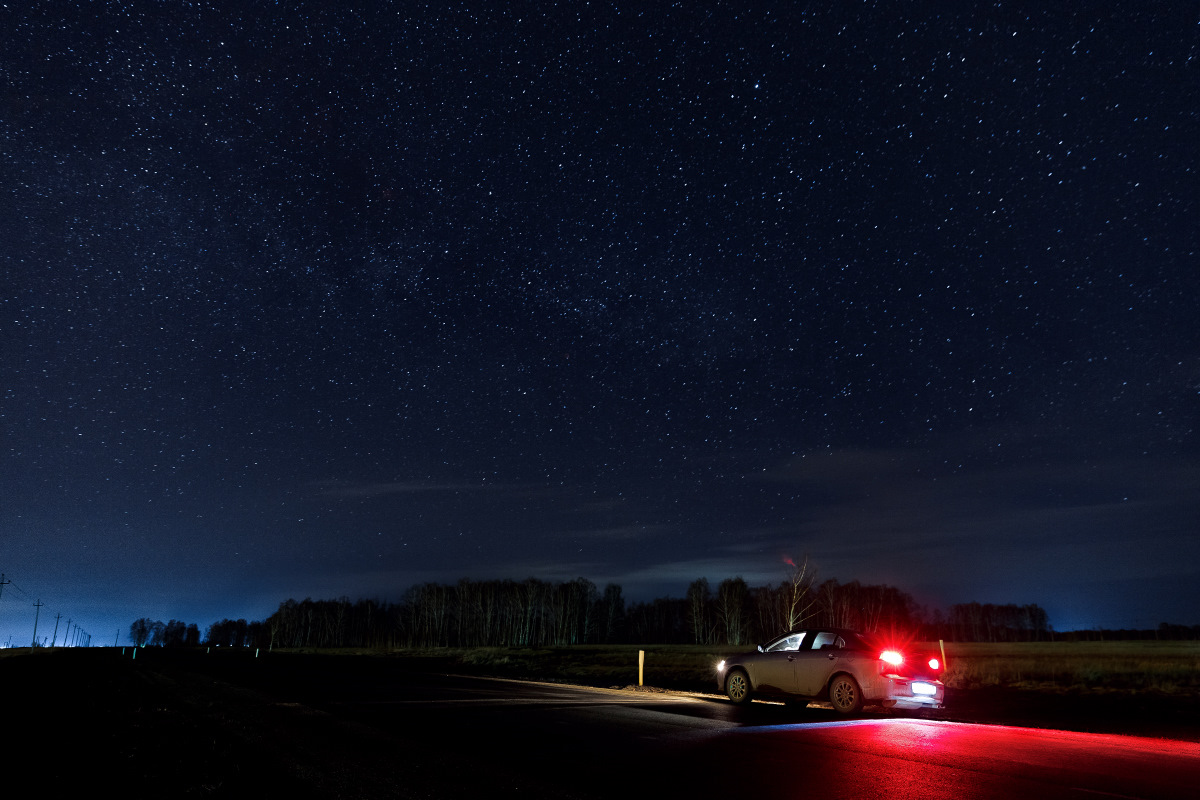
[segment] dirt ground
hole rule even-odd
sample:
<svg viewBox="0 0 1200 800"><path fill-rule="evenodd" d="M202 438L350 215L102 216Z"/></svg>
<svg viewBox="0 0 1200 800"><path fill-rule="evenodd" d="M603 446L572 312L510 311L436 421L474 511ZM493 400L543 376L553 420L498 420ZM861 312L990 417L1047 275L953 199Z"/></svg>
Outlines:
<svg viewBox="0 0 1200 800"><path fill-rule="evenodd" d="M400 739L328 717L297 704L280 703L272 694L274 687L312 680L304 657L283 656L289 660L266 681L244 680L235 659L209 659L201 669L197 658L144 655L139 660L112 648L0 655L0 686L4 687L5 731L0 785L11 793L22 790L90 791L118 789L122 798L199 797L439 797L439 777L453 773L468 790L475 780L480 796L496 796L497 764L483 770L465 755L448 754L414 736ZM927 713L938 719L1126 734L1200 741L1200 698L1132 694L1062 695L996 690L950 691L946 710ZM559 787L537 784L537 778L512 772L500 783L522 787L522 797L563 797ZM379 660L361 661L365 668Z"/></svg>

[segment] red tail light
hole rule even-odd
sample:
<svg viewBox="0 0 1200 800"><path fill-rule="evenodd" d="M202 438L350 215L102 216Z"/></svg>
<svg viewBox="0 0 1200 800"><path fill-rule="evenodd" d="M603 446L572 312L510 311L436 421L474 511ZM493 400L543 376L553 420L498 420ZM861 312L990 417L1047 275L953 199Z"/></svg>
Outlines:
<svg viewBox="0 0 1200 800"><path fill-rule="evenodd" d="M943 666L939 657L929 653L914 655L911 660L905 658L903 652L897 649L889 649L881 651L878 657L882 674L898 675L913 678L923 678L935 679L941 671Z"/></svg>

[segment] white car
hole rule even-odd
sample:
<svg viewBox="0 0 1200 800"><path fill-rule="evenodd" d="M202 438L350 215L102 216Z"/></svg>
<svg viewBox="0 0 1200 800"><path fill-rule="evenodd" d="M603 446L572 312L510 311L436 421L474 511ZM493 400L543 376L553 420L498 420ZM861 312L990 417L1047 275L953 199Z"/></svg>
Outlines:
<svg viewBox="0 0 1200 800"><path fill-rule="evenodd" d="M877 704L887 708L915 709L943 707L945 688L940 679L943 666L937 655L909 652L873 637L844 629L826 628L792 631L760 646L756 651L728 658L718 665L717 686L735 703L746 703L756 696L768 696L785 699L828 700L836 711L848 714L857 712L865 705Z"/></svg>

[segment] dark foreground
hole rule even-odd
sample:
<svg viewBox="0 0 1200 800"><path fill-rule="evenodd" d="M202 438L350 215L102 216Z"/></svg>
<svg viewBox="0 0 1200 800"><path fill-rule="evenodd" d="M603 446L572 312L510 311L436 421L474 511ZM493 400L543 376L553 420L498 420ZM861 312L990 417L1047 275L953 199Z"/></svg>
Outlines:
<svg viewBox="0 0 1200 800"><path fill-rule="evenodd" d="M740 766L727 764L709 777L704 767L737 751L748 776L757 769L752 760L769 749L752 744L754 730L795 732L788 726L841 722L829 710L761 704L739 709L714 696L684 698L665 711L649 691L610 692L597 700L534 687L518 701L510 684L455 679L436 674L436 662L389 657L276 654L140 651L97 649L0 656L0 686L4 687L7 724L0 782L7 790L119 791L123 797L466 797L603 797L627 790L636 796L739 785ZM947 710L930 715L934 719L1141 736L1159 740L1164 754L1200 740L1200 701L1149 696L1057 696L993 691L952 693ZM731 730L746 731L736 748L701 738ZM944 728L933 727L920 734L931 749L945 751ZM870 708L853 722L885 725L892 717ZM1174 796L1169 791L1125 796ZM879 755L883 763L895 763L895 756ZM849 785L841 796L857 796ZM795 749L780 758L791 763Z"/></svg>

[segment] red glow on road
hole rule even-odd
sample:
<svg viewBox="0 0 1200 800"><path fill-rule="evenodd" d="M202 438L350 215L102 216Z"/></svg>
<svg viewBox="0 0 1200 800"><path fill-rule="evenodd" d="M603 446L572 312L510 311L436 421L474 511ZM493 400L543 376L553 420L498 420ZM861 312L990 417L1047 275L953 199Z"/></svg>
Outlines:
<svg viewBox="0 0 1200 800"><path fill-rule="evenodd" d="M1158 767L1164 773L1200 769L1200 743L1122 735L931 721L903 720L871 721L864 720L814 726L793 732L793 736L819 738L823 743L883 756L926 759L963 766L972 761L1001 761L1038 769L1067 767L1071 770L1090 775L1123 774L1136 777L1140 770Z"/></svg>

